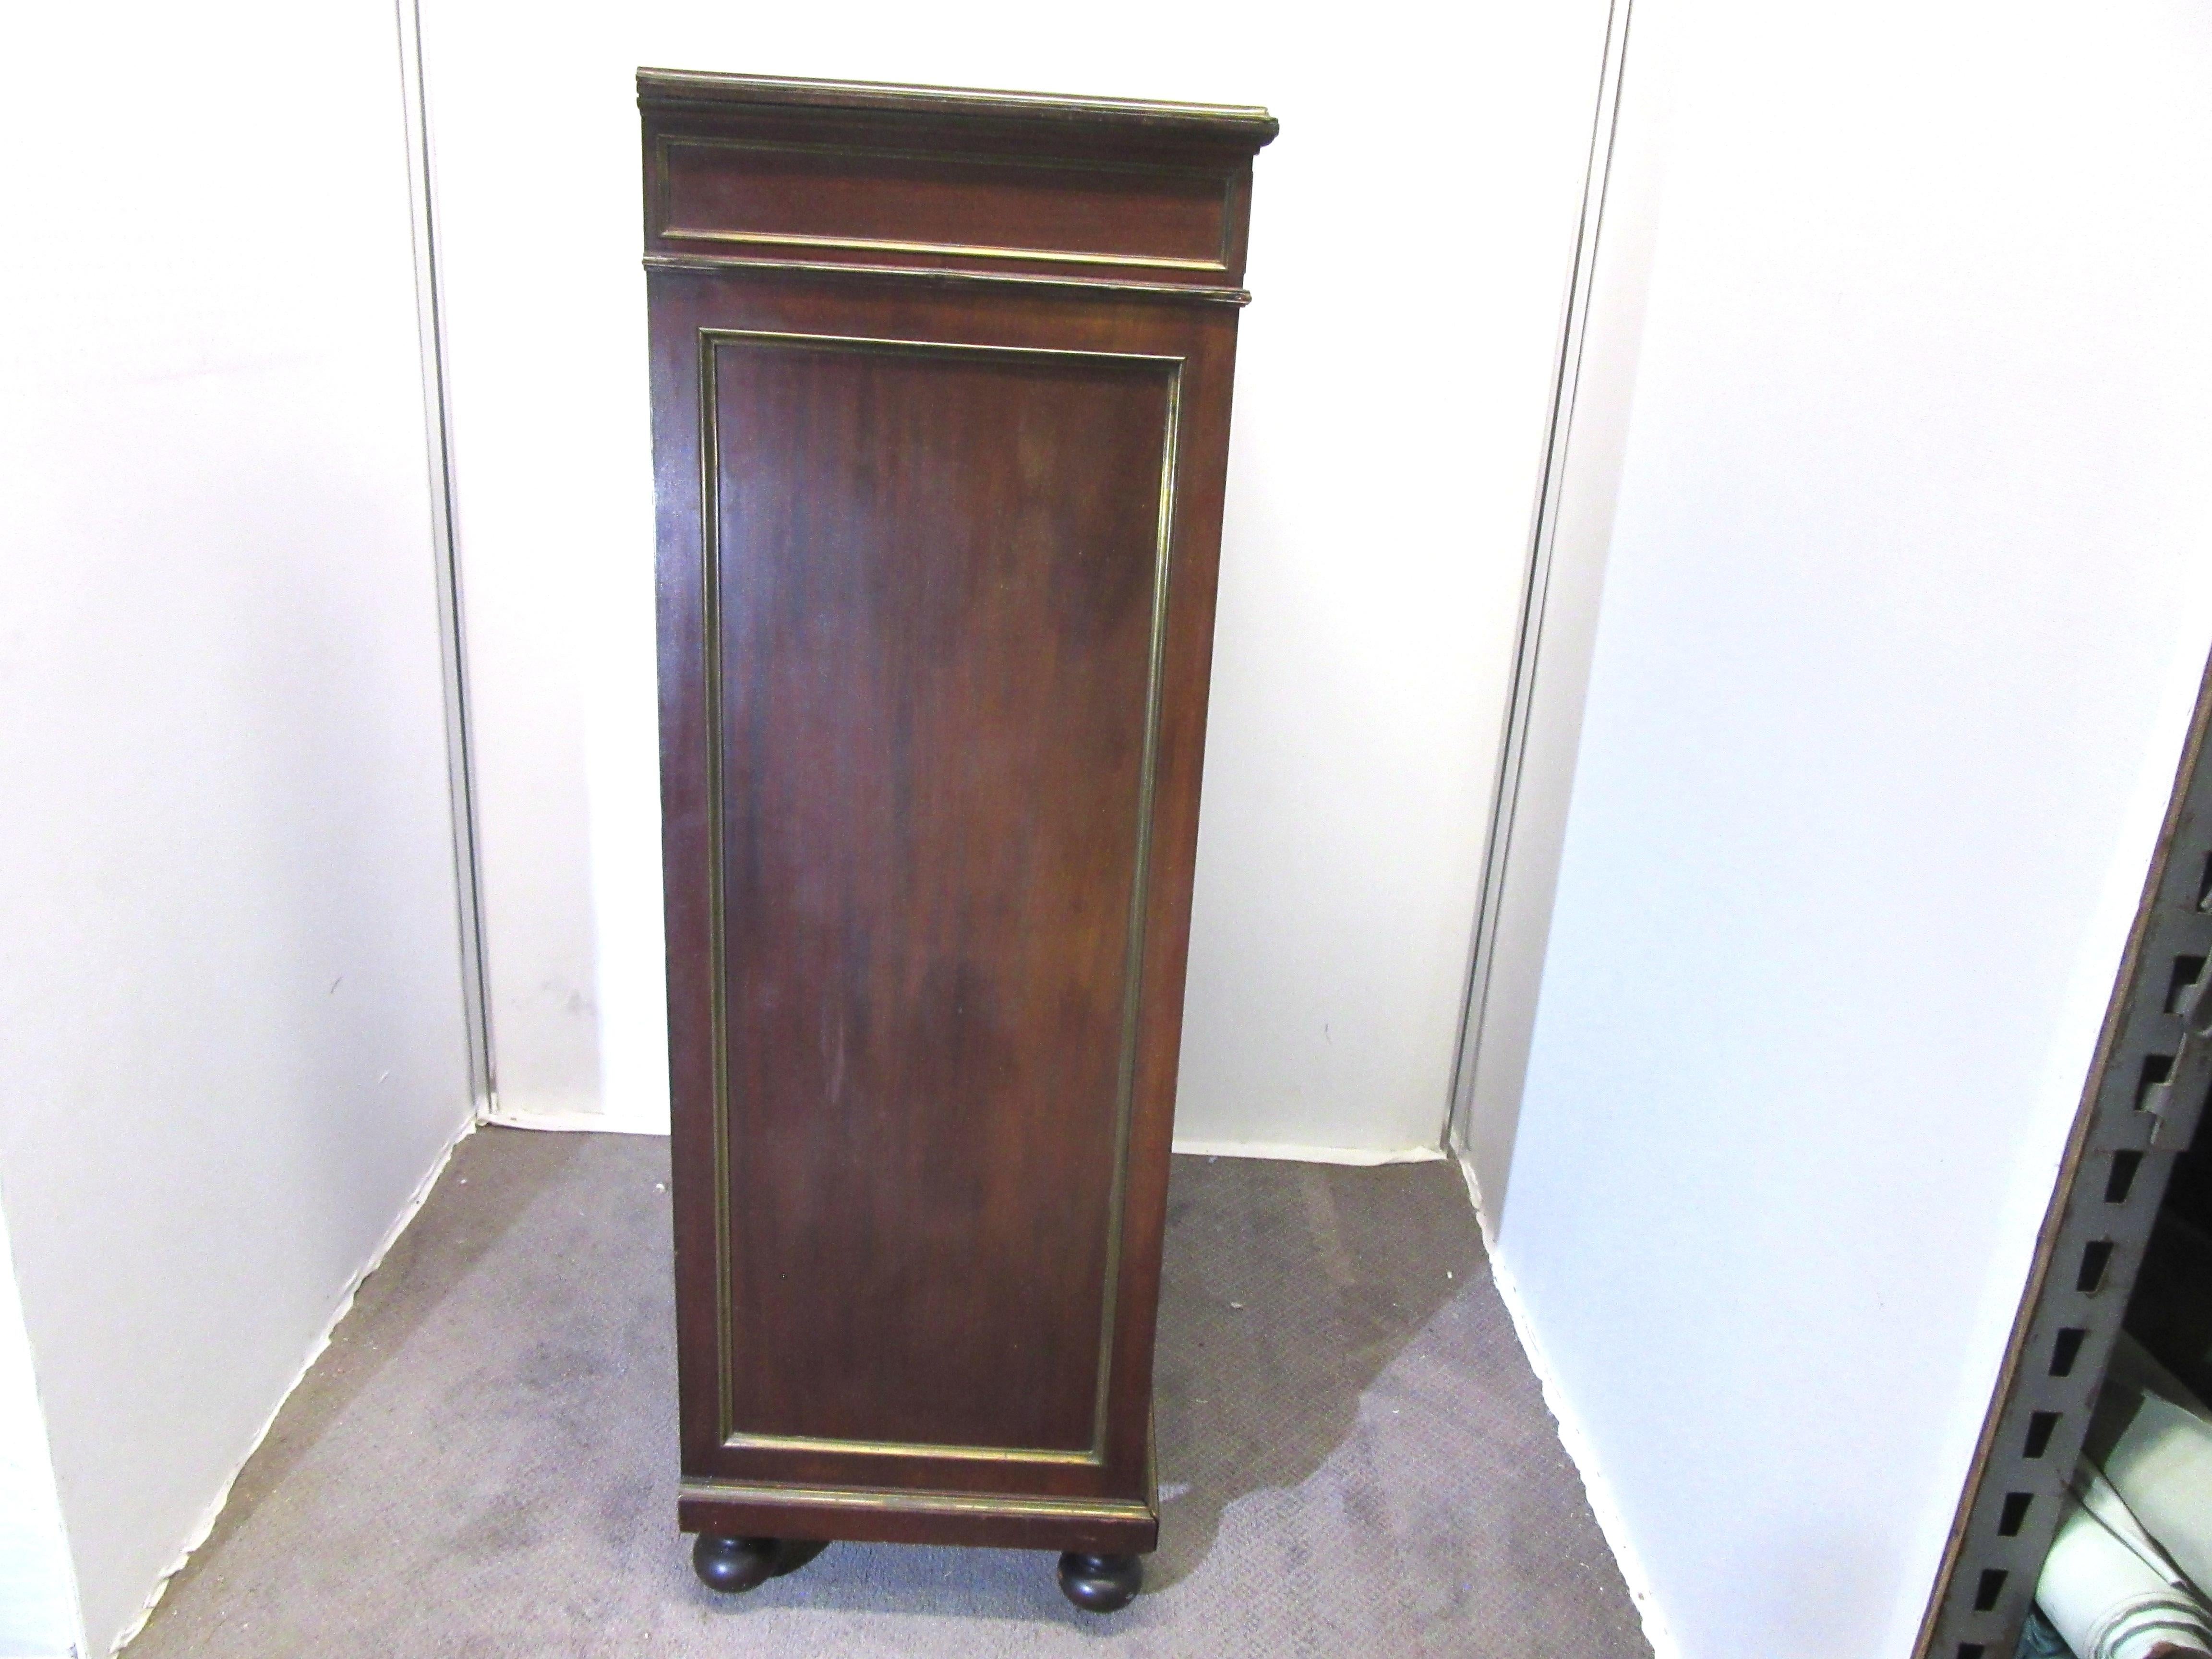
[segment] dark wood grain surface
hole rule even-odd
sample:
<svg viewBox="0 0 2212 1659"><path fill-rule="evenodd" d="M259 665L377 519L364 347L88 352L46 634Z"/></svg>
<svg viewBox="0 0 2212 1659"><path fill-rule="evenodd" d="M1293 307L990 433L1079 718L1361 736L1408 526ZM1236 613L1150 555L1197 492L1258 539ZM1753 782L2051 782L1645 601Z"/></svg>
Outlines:
<svg viewBox="0 0 2212 1659"><path fill-rule="evenodd" d="M745 258L1011 274L1135 277L1157 284L1236 291L1243 276L1253 154L1275 131L1264 110L1122 101L1040 99L803 82L640 73L646 161L644 235L648 257Z"/></svg>
<svg viewBox="0 0 2212 1659"><path fill-rule="evenodd" d="M667 195L662 237L672 243L727 243L820 252L857 252L890 257L988 250L993 257L1090 265L1124 265L1225 274L1234 177L1217 171L1043 165L1008 158L945 158L863 148L829 149L672 137L666 143Z"/></svg>
<svg viewBox="0 0 2212 1659"><path fill-rule="evenodd" d="M724 671L723 807L731 1181L745 1198L731 1213L730 1316L739 1332L805 1330L805 1343L735 1345L732 1426L749 1433L1083 1451L1092 1446L1146 731L1162 463L1172 408L1173 367L1113 359L885 345L823 346L726 335L711 340Z"/></svg>
<svg viewBox="0 0 2212 1659"><path fill-rule="evenodd" d="M1152 1543L1151 1378L1237 311L1200 298L984 281L957 288L891 272L828 272L790 265L654 269L650 276L659 561L664 788L685 1526L720 1532L1138 1549Z"/></svg>

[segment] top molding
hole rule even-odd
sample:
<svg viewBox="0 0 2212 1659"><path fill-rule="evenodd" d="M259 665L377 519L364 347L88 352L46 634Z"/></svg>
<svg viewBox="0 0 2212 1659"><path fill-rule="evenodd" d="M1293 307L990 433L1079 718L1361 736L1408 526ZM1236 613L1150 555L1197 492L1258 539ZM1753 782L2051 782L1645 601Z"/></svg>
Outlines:
<svg viewBox="0 0 2212 1659"><path fill-rule="evenodd" d="M1194 144L1252 154L1277 137L1279 124L1263 107L1084 97L982 89L696 72L642 68L637 71L638 100L642 108L810 112L823 115L875 116L1003 131Z"/></svg>
<svg viewBox="0 0 2212 1659"><path fill-rule="evenodd" d="M786 276L837 275L989 283L1212 303L1241 304L1254 154L1277 134L1275 118L1259 108L651 70L637 72L644 162L645 253L648 264Z"/></svg>

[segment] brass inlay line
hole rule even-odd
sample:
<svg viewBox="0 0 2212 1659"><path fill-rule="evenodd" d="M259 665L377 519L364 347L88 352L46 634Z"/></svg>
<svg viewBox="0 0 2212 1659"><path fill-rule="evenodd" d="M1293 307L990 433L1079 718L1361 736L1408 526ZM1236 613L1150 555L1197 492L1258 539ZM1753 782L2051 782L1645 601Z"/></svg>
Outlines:
<svg viewBox="0 0 2212 1659"><path fill-rule="evenodd" d="M919 1456L960 1461L1096 1467L1101 1462L1097 1448L1076 1450L1015 1449L924 1443L879 1442L734 1431L725 1436L723 1444L732 1450L828 1452L842 1455Z"/></svg>
<svg viewBox="0 0 2212 1659"><path fill-rule="evenodd" d="M1091 296L1174 300L1243 307L1251 301L1249 290L1197 283L1132 282L1042 273L970 270L950 266L890 266L860 263L762 258L701 253L697 254L647 254L641 261L648 270L689 271L713 275L787 274L928 281L956 284L1012 285Z"/></svg>
<svg viewBox="0 0 2212 1659"><path fill-rule="evenodd" d="M1109 98L1021 91L788 76L753 76L644 67L635 76L641 101L707 100L761 104L836 113L870 112L877 109L902 109L963 115L1007 113L1109 118L1158 118L1200 129L1215 126L1238 137L1264 130L1263 144L1274 136L1275 120L1263 106L1218 105L1176 100Z"/></svg>
<svg viewBox="0 0 2212 1659"><path fill-rule="evenodd" d="M710 973L710 1068L712 1086L717 1328L716 1378L718 1431L726 1436L732 1416L732 1379L729 1248L728 1042L724 972L726 906L723 805L723 652L719 571L720 518L717 480L719 443L717 362L712 343L702 340L700 368L701 489L702 562L702 623L706 637L703 695L707 735L708 840Z"/></svg>
<svg viewBox="0 0 2212 1659"><path fill-rule="evenodd" d="M682 1485L678 1496L684 1500L789 1506L823 1506L849 1510L930 1513L960 1513L1110 1521L1150 1522L1157 1518L1153 1506L1144 1500L1040 1497L891 1489L796 1486L776 1484L693 1480Z"/></svg>
<svg viewBox="0 0 2212 1659"><path fill-rule="evenodd" d="M1011 260L1024 259L1060 264L1224 271L1228 267L1224 260L1156 256L1139 256L882 239L848 238L800 234L719 231L670 225L660 233L668 239L760 245L929 254Z"/></svg>
<svg viewBox="0 0 2212 1659"><path fill-rule="evenodd" d="M1119 1058L1107 1260L1102 1319L1102 1347L1097 1385L1094 1446L1103 1462L1122 1241L1122 1214L1132 1103L1134 1093L1148 895L1148 882L1173 540L1176 470L1182 369L1179 361L1171 375L1161 466L1162 481L1156 532L1155 584L1147 666L1147 690L1139 791L1137 838L1128 922L1121 1043Z"/></svg>
<svg viewBox="0 0 2212 1659"><path fill-rule="evenodd" d="M1175 486L1184 357L1143 354L702 327L700 340L702 514L706 562L703 610L708 633L707 691L709 878L715 1210L718 1438L729 1449L811 1450L845 1455L1102 1466L1105 1461L1128 1143L1133 1103L1144 942L1175 514ZM1158 367L1168 374L1143 738L1113 1133L1113 1158L1091 1444L1086 1450L982 1447L752 1434L734 1425L726 1000L726 896L723 878L722 650L720 605L717 360L724 343L752 343L773 349L1111 362ZM1069 1513L1063 1500L988 1498L975 1504L1002 1513L1018 1504L1051 1504L1050 1514ZM802 1501L847 1502L852 1494L842 1492ZM800 1491L784 1487L744 1487L744 1491Z"/></svg>

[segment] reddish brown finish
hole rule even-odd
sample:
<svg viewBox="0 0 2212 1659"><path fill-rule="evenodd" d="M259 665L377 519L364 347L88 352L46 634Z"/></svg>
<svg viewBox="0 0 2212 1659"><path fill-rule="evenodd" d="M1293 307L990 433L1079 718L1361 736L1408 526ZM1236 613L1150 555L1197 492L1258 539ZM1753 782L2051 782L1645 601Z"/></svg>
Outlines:
<svg viewBox="0 0 2212 1659"><path fill-rule="evenodd" d="M1036 166L998 159L956 160L873 149L827 149L672 137L662 141L666 179L660 236L671 244L727 245L783 250L787 256L953 254L988 249L994 258L1024 257L1030 263L1194 269L1224 281L1232 182L1205 171Z"/></svg>
<svg viewBox="0 0 2212 1659"><path fill-rule="evenodd" d="M1265 112L816 82L756 80L643 70L639 77L646 164L645 239L647 259L708 258L1097 279L1204 289L1241 298L1253 155L1276 131Z"/></svg>
<svg viewBox="0 0 2212 1659"><path fill-rule="evenodd" d="M1150 1384L1237 311L1196 289L1166 295L1103 276L1042 286L954 254L934 270L820 270L814 258L763 264L658 265L649 279L659 532L663 758L685 1526L726 1534L986 1543L1122 1553L1152 1544ZM1227 239L1241 262L1243 179L1258 131L1249 116L1165 116L962 110L944 94L860 88L845 104L736 82L728 125L748 137L821 139L825 118L902 152L951 151L935 193L826 195L799 207L833 237L879 211L945 245L991 231L991 216L928 216L968 188L981 149L1012 147L1033 173L1055 150L1213 173L1239 211ZM1131 192L1125 245L1157 246L1179 232ZM659 192L656 80L643 76L649 204ZM676 113L694 131L715 119L693 78ZM782 173L726 195L791 202Z"/></svg>
<svg viewBox="0 0 2212 1659"><path fill-rule="evenodd" d="M1065 1165L1112 1166L1163 455L1175 366L911 346L828 348L725 335L714 337L725 646L724 836L727 1033L732 1173L746 1199L732 1214L731 1317L738 1331L805 1331L803 1344L739 1344L733 1355L733 1423L757 1433L1086 1451L1092 1444L1108 1227L1104 1182L1064 1185Z"/></svg>

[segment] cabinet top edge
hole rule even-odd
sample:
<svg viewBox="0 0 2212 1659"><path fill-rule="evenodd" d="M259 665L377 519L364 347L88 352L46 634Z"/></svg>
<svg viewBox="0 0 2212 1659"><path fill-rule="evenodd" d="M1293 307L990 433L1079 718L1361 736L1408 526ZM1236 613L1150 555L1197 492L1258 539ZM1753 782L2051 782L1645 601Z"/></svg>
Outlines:
<svg viewBox="0 0 2212 1659"><path fill-rule="evenodd" d="M959 124L1023 127L1041 135L1054 131L1198 141L1212 145L1231 144L1255 152L1277 136L1279 124L1264 107L1077 96L984 89L702 72L641 68L635 73L639 104L646 107L742 106L763 112L781 106L799 112L932 118Z"/></svg>

